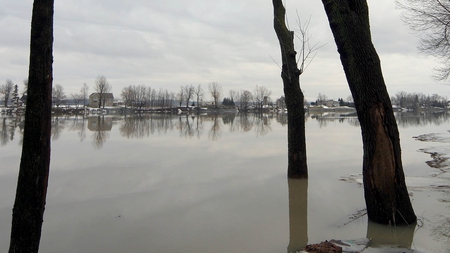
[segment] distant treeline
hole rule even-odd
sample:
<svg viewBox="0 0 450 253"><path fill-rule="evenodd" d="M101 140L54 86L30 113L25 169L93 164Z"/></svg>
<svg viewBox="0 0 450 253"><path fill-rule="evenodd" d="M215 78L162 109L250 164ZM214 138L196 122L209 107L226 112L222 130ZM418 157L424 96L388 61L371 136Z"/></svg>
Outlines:
<svg viewBox="0 0 450 253"><path fill-rule="evenodd" d="M446 108L448 104L448 100L447 97L444 97L437 94L430 95L426 95L422 93L408 93L403 91L399 91L396 95L391 97L392 105L402 108L413 109L438 107L439 108Z"/></svg>

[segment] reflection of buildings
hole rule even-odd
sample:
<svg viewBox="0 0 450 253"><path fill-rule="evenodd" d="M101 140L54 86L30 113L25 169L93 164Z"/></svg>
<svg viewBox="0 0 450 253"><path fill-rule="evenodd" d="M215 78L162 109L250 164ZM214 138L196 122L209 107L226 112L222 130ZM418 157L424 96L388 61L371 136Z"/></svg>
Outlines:
<svg viewBox="0 0 450 253"><path fill-rule="evenodd" d="M113 123L113 122L112 118L108 117L100 116L88 117L88 129L91 131L111 131Z"/></svg>
<svg viewBox="0 0 450 253"><path fill-rule="evenodd" d="M308 189L308 179L288 179L289 197L289 229L290 233L289 244L287 250L288 253L292 252L296 252L301 250L307 245L308 241L308 219L307 215Z"/></svg>

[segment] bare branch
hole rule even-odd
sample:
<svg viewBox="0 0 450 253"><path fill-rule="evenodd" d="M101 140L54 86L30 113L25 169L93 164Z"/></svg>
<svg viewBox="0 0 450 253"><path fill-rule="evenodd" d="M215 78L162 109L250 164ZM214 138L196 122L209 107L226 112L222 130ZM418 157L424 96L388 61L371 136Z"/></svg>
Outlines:
<svg viewBox="0 0 450 253"><path fill-rule="evenodd" d="M405 11L402 15L402 19L412 30L417 32L420 40L419 50L432 56L437 57L442 66L435 69L435 73L434 78L438 80L446 80L450 75L450 1L434 0L400 0L396 2L397 6Z"/></svg>

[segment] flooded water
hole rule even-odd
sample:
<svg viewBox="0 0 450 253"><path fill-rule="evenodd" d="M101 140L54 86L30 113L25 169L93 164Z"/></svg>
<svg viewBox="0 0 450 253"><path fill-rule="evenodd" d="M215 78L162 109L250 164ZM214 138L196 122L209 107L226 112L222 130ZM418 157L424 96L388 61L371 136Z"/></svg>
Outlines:
<svg viewBox="0 0 450 253"><path fill-rule="evenodd" d="M333 239L345 240L371 238L370 247L386 245L419 250L425 252L450 252L450 200L449 193L450 177L446 172L447 167L431 168L426 162L432 160L433 149L442 150L450 144L445 142L418 141L412 137L431 133L448 134L450 117L446 113L397 115L402 145L403 163L413 206L419 218L417 225L406 227L387 227L368 222L364 209L363 189L361 185L362 145L357 117L350 115L308 115L306 122L309 174L309 180L287 180L287 164L286 115L175 115L60 117L53 118L51 170L40 252L95 252L99 253L146 252L170 253L183 252L268 252L295 252L307 244ZM20 158L23 124L22 119L1 116L0 121L0 190L0 252L8 252L11 217Z"/></svg>

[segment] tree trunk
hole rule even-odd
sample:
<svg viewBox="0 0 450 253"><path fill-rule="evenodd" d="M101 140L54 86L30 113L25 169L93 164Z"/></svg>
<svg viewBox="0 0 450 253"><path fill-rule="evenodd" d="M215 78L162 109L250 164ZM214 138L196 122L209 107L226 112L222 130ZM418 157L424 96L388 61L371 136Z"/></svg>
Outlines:
<svg viewBox="0 0 450 253"><path fill-rule="evenodd" d="M10 248L9 253L26 252L38 252L45 206L49 172L50 158L51 117L52 95L52 66L53 58L52 54L53 36L53 22L54 0L35 0L33 6L31 29L29 77L27 102L22 152L16 195L13 211Z"/></svg>
<svg viewBox="0 0 450 253"><path fill-rule="evenodd" d="M416 220L406 187L402 164L399 134L391 103L383 77L379 58L371 40L368 6L366 0L322 0L327 14L350 89L352 93L361 127L364 153L363 160L363 177L366 206L369 219L379 223L390 224L409 224Z"/></svg>
<svg viewBox="0 0 450 253"><path fill-rule="evenodd" d="M286 105L288 112L288 178L308 178L306 150L305 127L305 121L304 117L305 113L303 105L304 97L299 82L299 77L301 73L297 66L296 53L293 42L294 36L294 32L287 29L285 22L285 9L281 0L273 0L274 12L274 28L280 44L282 59L282 71L281 75L283 82Z"/></svg>

